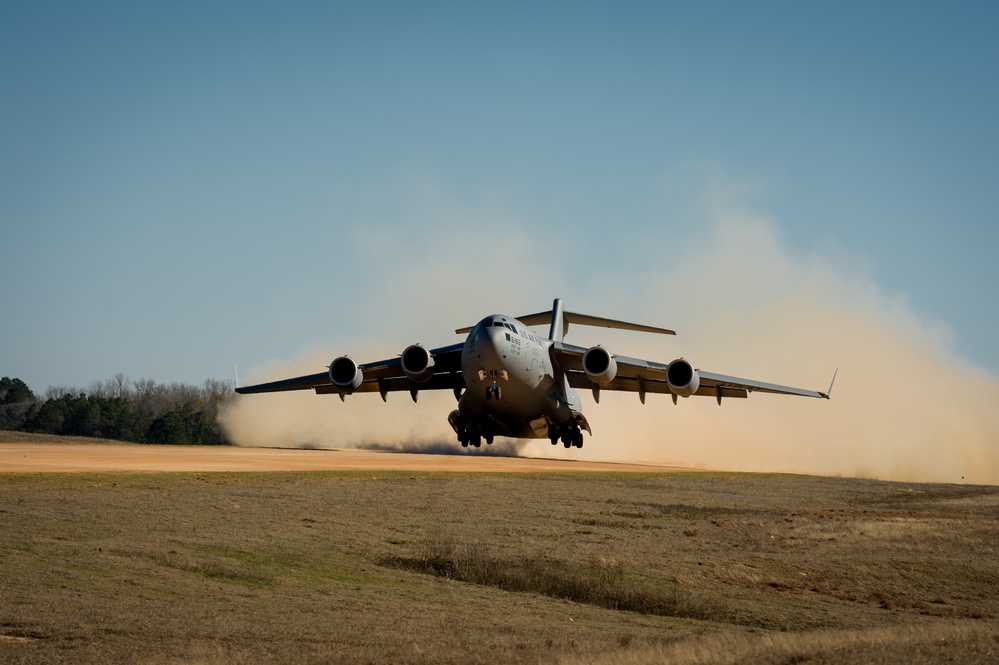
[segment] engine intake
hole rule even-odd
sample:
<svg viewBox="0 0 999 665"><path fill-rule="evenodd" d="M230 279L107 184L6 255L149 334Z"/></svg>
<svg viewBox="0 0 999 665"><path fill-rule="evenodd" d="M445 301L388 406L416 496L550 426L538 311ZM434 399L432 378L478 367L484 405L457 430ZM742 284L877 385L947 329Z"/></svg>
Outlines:
<svg viewBox="0 0 999 665"><path fill-rule="evenodd" d="M360 386L363 381L363 374L356 362L347 356L342 356L335 359L329 366L329 374L331 381L341 395L347 395L352 394Z"/></svg>
<svg viewBox="0 0 999 665"><path fill-rule="evenodd" d="M422 345L414 344L406 348L403 352L401 358L402 370L410 380L418 383L422 383L430 379L434 372L434 357Z"/></svg>
<svg viewBox="0 0 999 665"><path fill-rule="evenodd" d="M612 354L601 346L595 346L588 349L583 355L582 360L582 364L584 371L589 379L593 382L604 387L616 378L617 368L617 364Z"/></svg>
<svg viewBox="0 0 999 665"><path fill-rule="evenodd" d="M666 374L667 382L668 386L673 393L682 397L688 397L696 393L699 387L699 376L694 368L687 360L681 358L673 361L669 364Z"/></svg>

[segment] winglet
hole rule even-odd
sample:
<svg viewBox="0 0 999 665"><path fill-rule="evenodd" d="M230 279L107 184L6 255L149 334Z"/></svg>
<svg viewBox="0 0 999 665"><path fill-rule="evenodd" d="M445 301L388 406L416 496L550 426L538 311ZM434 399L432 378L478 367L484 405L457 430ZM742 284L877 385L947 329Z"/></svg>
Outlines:
<svg viewBox="0 0 999 665"><path fill-rule="evenodd" d="M238 373L238 368L236 363L234 363L234 391L238 391L240 387Z"/></svg>
<svg viewBox="0 0 999 665"><path fill-rule="evenodd" d="M835 369L828 391L824 393L820 393L820 396L825 399L831 399L831 394L832 390L836 377L838 373L838 368Z"/></svg>

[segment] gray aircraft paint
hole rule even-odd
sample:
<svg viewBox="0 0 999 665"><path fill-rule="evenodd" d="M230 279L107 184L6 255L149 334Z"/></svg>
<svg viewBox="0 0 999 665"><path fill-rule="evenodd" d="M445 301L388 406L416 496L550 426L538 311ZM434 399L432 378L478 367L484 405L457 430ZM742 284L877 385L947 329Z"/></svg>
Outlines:
<svg viewBox="0 0 999 665"><path fill-rule="evenodd" d="M643 404L648 393L670 394L675 404L678 397L712 396L721 404L723 398L746 398L749 392L766 392L828 399L833 385L824 393L700 371L683 358L663 363L613 354L599 346L586 348L565 344L564 338L570 324L595 326L669 335L675 334L672 330L564 311L561 299L555 299L551 310L518 317L490 314L473 327L455 330L468 335L463 343L428 350L413 344L398 357L359 365L347 356L336 358L325 372L235 389L242 394L311 389L320 394L337 394L342 399L355 393L379 392L385 401L389 392L408 391L415 402L420 391L451 389L459 405L447 418L463 446L492 443L494 437L549 438L554 444L561 440L566 447L583 445L582 430L591 434L576 388L590 388L597 402L601 390L637 392ZM549 337L541 337L529 327L549 323Z"/></svg>

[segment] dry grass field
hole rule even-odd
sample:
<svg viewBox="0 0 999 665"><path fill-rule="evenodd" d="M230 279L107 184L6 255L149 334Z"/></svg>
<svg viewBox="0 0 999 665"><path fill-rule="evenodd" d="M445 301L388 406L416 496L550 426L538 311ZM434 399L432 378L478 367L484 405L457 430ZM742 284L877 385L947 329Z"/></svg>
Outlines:
<svg viewBox="0 0 999 665"><path fill-rule="evenodd" d="M61 473L0 475L0 662L317 662L682 663L999 662L999 488L775 475L715 473L489 473L288 471L261 473Z"/></svg>

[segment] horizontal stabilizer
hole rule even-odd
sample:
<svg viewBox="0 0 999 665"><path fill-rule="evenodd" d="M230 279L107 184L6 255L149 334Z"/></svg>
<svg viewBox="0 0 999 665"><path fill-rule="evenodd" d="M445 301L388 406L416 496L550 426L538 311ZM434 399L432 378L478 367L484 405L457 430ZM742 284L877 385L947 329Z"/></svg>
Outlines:
<svg viewBox="0 0 999 665"><path fill-rule="evenodd" d="M676 335L675 331L663 328L628 322L573 312L562 311L563 333L568 330L569 324L618 329L641 332L669 335ZM528 326L547 325L551 323L554 309L516 317L521 323ZM474 327L467 327L454 331L458 334L468 334Z"/></svg>

